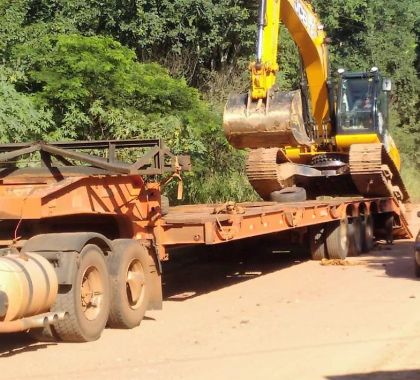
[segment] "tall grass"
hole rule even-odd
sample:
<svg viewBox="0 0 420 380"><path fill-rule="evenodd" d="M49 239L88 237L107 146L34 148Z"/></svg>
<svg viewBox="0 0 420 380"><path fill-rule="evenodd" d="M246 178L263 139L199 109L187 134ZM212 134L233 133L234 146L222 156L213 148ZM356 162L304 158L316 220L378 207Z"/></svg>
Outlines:
<svg viewBox="0 0 420 380"><path fill-rule="evenodd" d="M414 166L405 165L402 170L402 175L404 183L408 191L412 202L420 202L420 171Z"/></svg>

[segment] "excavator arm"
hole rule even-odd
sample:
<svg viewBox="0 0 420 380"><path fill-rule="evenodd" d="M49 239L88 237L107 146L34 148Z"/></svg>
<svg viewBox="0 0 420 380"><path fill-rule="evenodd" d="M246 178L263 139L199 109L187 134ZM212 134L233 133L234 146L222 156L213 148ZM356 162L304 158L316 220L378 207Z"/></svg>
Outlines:
<svg viewBox="0 0 420 380"><path fill-rule="evenodd" d="M253 100L266 99L269 89L275 85L276 79L276 75L279 69L277 59L279 35L280 0L269 1L265 0L261 0L259 5L258 22L258 36L257 43L256 62L251 63L250 67L251 73L251 96Z"/></svg>
<svg viewBox="0 0 420 380"><path fill-rule="evenodd" d="M231 144L239 148L269 147L273 144L288 146L313 146L313 139L318 141L329 138L331 134L330 112L332 107L329 103L328 86L328 50L326 44L326 36L321 23L311 4L307 1L301 0L260 0L258 20L258 32L256 60L250 64L251 78L250 94L237 96L229 99L225 110L224 125L226 135ZM311 113L317 127L307 136L307 128L303 124L300 93L296 92L277 94L275 89L276 77L279 67L277 60L279 40L279 30L280 20L285 25L299 50L307 80ZM294 120L292 128L294 133L290 133L289 120Z"/></svg>
<svg viewBox="0 0 420 380"><path fill-rule="evenodd" d="M321 23L310 3L300 0L260 0L258 23L257 60L250 65L251 73L251 95L254 100L266 98L269 90L275 85L277 72L279 68L278 61L279 25L281 20L288 30L299 50L307 78L313 117L319 127L328 124L329 110L329 101L327 85L328 77L328 50L325 42L326 36Z"/></svg>

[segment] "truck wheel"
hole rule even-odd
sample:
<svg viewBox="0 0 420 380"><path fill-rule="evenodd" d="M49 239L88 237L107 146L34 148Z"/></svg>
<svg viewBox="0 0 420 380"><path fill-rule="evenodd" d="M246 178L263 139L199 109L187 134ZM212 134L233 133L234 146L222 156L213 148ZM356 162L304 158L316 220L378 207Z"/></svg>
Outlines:
<svg viewBox="0 0 420 380"><path fill-rule="evenodd" d="M107 267L103 253L98 246L91 244L87 244L80 253L80 260L78 269L77 269L71 290L67 293L58 295L57 300L53 308L55 311L67 311L70 315L65 319L52 326L53 330L61 340L72 342L84 342L96 340L99 338L106 324L108 318L110 306L110 291L109 276Z"/></svg>
<svg viewBox="0 0 420 380"><path fill-rule="evenodd" d="M325 243L325 227L320 227L314 226L309 229L310 248L311 260L319 261L326 258L325 251L326 250Z"/></svg>
<svg viewBox="0 0 420 380"><path fill-rule="evenodd" d="M326 241L327 255L329 259L339 259L343 260L347 257L349 250L349 242L348 221L346 217L338 222L334 222L330 227L329 232L327 235Z"/></svg>
<svg viewBox="0 0 420 380"><path fill-rule="evenodd" d="M111 307L108 322L108 327L129 329L138 326L141 322L147 309L149 302L150 291L146 272L149 266L148 257L149 256L147 248L136 241L124 240L119 241L115 241L113 245L114 251L108 262L111 276L112 286L112 290Z"/></svg>
<svg viewBox="0 0 420 380"><path fill-rule="evenodd" d="M307 200L307 196L306 191L304 188L300 187L288 187L281 190L272 192L270 195L270 200L276 202L282 203L295 202L300 202L305 201Z"/></svg>
<svg viewBox="0 0 420 380"><path fill-rule="evenodd" d="M349 251L349 256L359 256L362 251L362 232L361 219L357 217L351 219L349 225L348 224L349 232L349 244L350 242Z"/></svg>
<svg viewBox="0 0 420 380"><path fill-rule="evenodd" d="M27 334L34 340L41 342L53 342L58 340L58 336L55 335L50 325L45 327L37 328L30 329Z"/></svg>
<svg viewBox="0 0 420 380"><path fill-rule="evenodd" d="M362 232L362 252L366 253L373 249L374 243L373 231L374 231L373 219L371 215L366 215L362 220L361 226Z"/></svg>

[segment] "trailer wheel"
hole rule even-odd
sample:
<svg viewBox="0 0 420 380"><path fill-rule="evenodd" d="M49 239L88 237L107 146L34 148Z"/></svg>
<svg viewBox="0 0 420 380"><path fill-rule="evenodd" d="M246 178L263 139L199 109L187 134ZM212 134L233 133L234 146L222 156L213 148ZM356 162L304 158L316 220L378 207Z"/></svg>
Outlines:
<svg viewBox="0 0 420 380"><path fill-rule="evenodd" d="M362 251L362 223L360 217L356 217L349 220L349 226L348 224L349 232L349 244L350 242L349 251L349 256L359 256Z"/></svg>
<svg viewBox="0 0 420 380"><path fill-rule="evenodd" d="M147 309L149 303L150 291L146 272L149 266L148 257L149 256L147 248L136 241L124 240L119 241L115 241L113 245L114 249L114 253L109 259L108 263L112 281L112 290L111 307L108 322L108 327L129 329L138 326L141 322Z"/></svg>
<svg viewBox="0 0 420 380"><path fill-rule="evenodd" d="M325 243L325 238L326 232L325 227L320 227L314 226L309 229L310 249L311 260L319 261L326 258L325 251L326 250Z"/></svg>
<svg viewBox="0 0 420 380"><path fill-rule="evenodd" d="M52 309L59 311L67 311L70 315L65 319L52 326L53 330L61 340L72 342L84 342L97 340L105 327L108 318L110 306L110 291L109 276L107 267L103 253L98 246L91 244L87 244L80 253L80 260L78 269L77 269L71 290L67 293L58 295L56 302Z"/></svg>
<svg viewBox="0 0 420 380"><path fill-rule="evenodd" d="M417 261L417 255L416 253L414 261L415 275L418 278L420 278L420 266L418 262Z"/></svg>
<svg viewBox="0 0 420 380"><path fill-rule="evenodd" d="M385 227L386 243L389 244L393 244L394 239L393 235L394 215L391 213L385 216Z"/></svg>
<svg viewBox="0 0 420 380"><path fill-rule="evenodd" d="M326 241L327 255L329 259L338 259L342 260L346 258L348 254L349 250L349 240L348 221L346 217L338 222L334 222L330 227L331 227L327 236Z"/></svg>
<svg viewBox="0 0 420 380"><path fill-rule="evenodd" d="M282 203L295 202L300 202L305 201L307 200L307 196L306 191L304 188L300 187L288 187L281 190L272 192L270 195L270 200L276 202Z"/></svg>
<svg viewBox="0 0 420 380"><path fill-rule="evenodd" d="M362 220L361 229L362 227L362 252L366 253L373 249L374 243L374 238L373 234L374 228L373 219L371 215L366 215Z"/></svg>
<svg viewBox="0 0 420 380"><path fill-rule="evenodd" d="M168 214L170 209L170 204L169 199L167 196L163 195L161 195L161 215L163 216Z"/></svg>

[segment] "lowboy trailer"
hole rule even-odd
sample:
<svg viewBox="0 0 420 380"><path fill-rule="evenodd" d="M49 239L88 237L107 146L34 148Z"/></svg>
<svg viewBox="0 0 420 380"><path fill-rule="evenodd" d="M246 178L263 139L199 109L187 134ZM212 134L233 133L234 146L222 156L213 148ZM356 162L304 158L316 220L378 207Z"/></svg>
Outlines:
<svg viewBox="0 0 420 380"><path fill-rule="evenodd" d="M375 237L382 233L386 240L412 237L398 200L393 198L330 198L294 203L259 202L235 204L168 206L160 190L172 179L180 179L180 172L190 169L189 157L172 155L161 140L113 140L104 141L16 144L0 145L0 333L27 331L38 338L80 342L98 339L106 326L117 328L132 328L140 324L147 309L162 309L162 263L167 260L171 249L182 246L222 244L231 241L278 233L293 233L306 243L313 259L344 259L347 255L370 251Z"/></svg>

